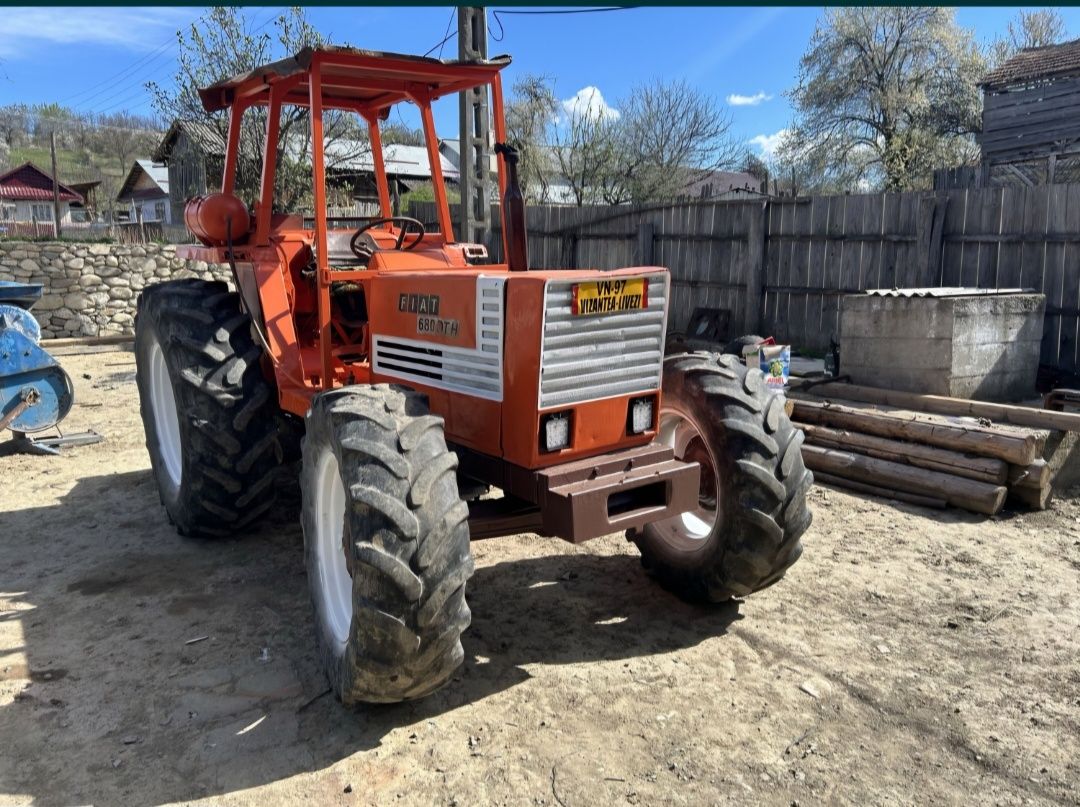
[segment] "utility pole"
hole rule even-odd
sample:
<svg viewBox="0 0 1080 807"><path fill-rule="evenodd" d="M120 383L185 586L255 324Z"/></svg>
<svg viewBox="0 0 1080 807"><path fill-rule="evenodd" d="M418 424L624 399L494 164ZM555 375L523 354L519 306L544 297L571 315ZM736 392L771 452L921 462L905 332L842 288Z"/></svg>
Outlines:
<svg viewBox="0 0 1080 807"><path fill-rule="evenodd" d="M61 233L61 220L59 202L59 186L57 173L58 173L56 153L55 130L50 133L50 141L53 187L54 237L59 240Z"/></svg>
<svg viewBox="0 0 1080 807"><path fill-rule="evenodd" d="M460 239L466 242L486 244L490 228L490 127L487 85L460 92L460 154L459 165L461 201ZM488 54L486 13L484 7L458 7L458 58L464 60L486 59Z"/></svg>

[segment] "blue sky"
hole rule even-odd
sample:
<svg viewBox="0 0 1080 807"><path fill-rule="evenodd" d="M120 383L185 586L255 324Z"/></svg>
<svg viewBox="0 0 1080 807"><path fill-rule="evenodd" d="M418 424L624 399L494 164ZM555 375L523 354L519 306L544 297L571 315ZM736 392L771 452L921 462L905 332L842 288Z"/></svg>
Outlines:
<svg viewBox="0 0 1080 807"><path fill-rule="evenodd" d="M489 13L490 53L509 52L515 60L506 73L507 86L521 73L539 73L553 77L559 98L570 99L585 88L596 87L606 103L616 108L635 84L657 78L682 79L719 99L733 116L733 135L756 151L769 148L771 139L790 122L791 110L783 94L794 82L798 63L821 13L821 8L692 8L652 7L601 13L544 16L502 15L502 32ZM88 110L150 112L149 98L140 85L148 80L170 81L175 65L174 31L199 18L201 8L5 8L0 26L0 103L54 101ZM381 50L422 54L443 39L453 11L448 7L308 8L309 19L333 41ZM962 8L956 13L960 24L974 29L979 41L988 41L1004 30L1017 8ZM444 137L457 135L457 103L447 98L437 109L437 128ZM253 27L262 25L281 9L268 6L245 9ZM1061 9L1071 36L1080 36L1080 8ZM456 39L446 42L443 56L456 57Z"/></svg>

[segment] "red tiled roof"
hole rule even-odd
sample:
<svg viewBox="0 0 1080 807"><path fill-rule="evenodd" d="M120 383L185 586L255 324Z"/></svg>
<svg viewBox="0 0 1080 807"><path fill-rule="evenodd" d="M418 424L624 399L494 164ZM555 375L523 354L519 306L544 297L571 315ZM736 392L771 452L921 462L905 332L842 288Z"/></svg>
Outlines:
<svg viewBox="0 0 1080 807"><path fill-rule="evenodd" d="M0 198L10 200L53 201L52 177L32 163L28 162L0 176ZM66 185L59 183L59 201L84 202L83 197Z"/></svg>
<svg viewBox="0 0 1080 807"><path fill-rule="evenodd" d="M979 84L990 88L1040 79L1080 74L1080 38L1069 42L1053 45L1023 49L986 75Z"/></svg>

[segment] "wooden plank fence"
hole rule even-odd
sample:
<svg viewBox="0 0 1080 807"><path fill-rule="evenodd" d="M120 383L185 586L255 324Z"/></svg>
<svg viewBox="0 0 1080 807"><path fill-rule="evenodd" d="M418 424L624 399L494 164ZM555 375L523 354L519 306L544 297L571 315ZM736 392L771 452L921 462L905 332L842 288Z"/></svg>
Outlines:
<svg viewBox="0 0 1080 807"><path fill-rule="evenodd" d="M671 269L673 286L670 327L683 330L696 306L730 309L733 333L759 332L807 350L824 350L838 330L840 297L874 288L968 286L986 289L1023 287L1043 292L1047 299L1041 362L1068 371L1080 371L1080 184L1025 187L975 188L933 192L891 193L751 201L682 203L654 206L534 207L527 210L530 262L533 268L614 268L637 265L661 265ZM498 210L493 207L489 250L496 261L502 257ZM433 203L412 203L409 214L428 223L437 220Z"/></svg>

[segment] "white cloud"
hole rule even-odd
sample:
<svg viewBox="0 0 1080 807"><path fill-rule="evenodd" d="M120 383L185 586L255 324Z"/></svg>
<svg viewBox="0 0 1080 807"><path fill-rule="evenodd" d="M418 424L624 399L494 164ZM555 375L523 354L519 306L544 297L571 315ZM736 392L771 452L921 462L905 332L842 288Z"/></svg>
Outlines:
<svg viewBox="0 0 1080 807"><path fill-rule="evenodd" d="M773 96L762 91L752 95L731 94L727 96L727 103L733 106L757 106L766 101L772 100Z"/></svg>
<svg viewBox="0 0 1080 807"><path fill-rule="evenodd" d="M767 159L775 157L777 151L787 137L790 130L785 128L778 131L772 134L759 134L749 139L749 144L757 147L761 156Z"/></svg>
<svg viewBox="0 0 1080 807"><path fill-rule="evenodd" d="M594 86L587 86L581 89L570 98L560 102L564 113L569 117L604 118L614 120L619 118L620 112L607 104L598 88Z"/></svg>
<svg viewBox="0 0 1080 807"><path fill-rule="evenodd" d="M0 41L0 53L10 56L25 53L40 45L65 45L94 44L118 47L137 52L144 52L160 49L163 43L177 28L189 22L194 14L192 9L169 8L10 8L4 11L4 34Z"/></svg>

